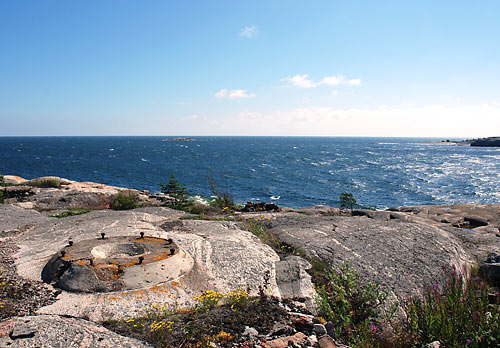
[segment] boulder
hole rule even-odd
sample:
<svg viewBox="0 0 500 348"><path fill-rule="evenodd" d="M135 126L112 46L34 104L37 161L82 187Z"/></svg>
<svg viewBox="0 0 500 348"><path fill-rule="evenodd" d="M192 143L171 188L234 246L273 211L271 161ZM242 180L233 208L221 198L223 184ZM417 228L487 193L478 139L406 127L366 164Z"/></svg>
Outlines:
<svg viewBox="0 0 500 348"><path fill-rule="evenodd" d="M6 198L23 198L28 196L34 194L34 193L31 186L23 185L16 186L18 185L14 186L8 186L4 188L4 192L6 193Z"/></svg>
<svg viewBox="0 0 500 348"><path fill-rule="evenodd" d="M243 208L240 210L243 212L253 212L272 211L279 211L281 210L278 205L274 203L256 202L247 202Z"/></svg>
<svg viewBox="0 0 500 348"><path fill-rule="evenodd" d="M481 274L485 277L495 286L500 287L500 257L495 253L491 253L485 263L481 264L480 270Z"/></svg>
<svg viewBox="0 0 500 348"><path fill-rule="evenodd" d="M2 327L9 328L9 330L0 330L0 347L7 347L17 348L26 347L54 347L77 348L89 347L104 348L126 348L130 347L145 348L152 347L147 344L132 338L122 336L110 331L103 327L82 319L69 318L51 315L40 315L38 316L16 317L2 323Z"/></svg>

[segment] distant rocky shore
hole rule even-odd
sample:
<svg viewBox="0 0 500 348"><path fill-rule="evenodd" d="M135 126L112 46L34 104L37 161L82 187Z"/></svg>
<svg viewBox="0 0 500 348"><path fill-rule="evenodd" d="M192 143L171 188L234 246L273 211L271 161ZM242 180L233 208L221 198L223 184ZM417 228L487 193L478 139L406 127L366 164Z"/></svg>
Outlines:
<svg viewBox="0 0 500 348"><path fill-rule="evenodd" d="M356 269L364 281L377 281L388 291L391 303L398 303L409 296L421 294L426 284L442 284L445 278L445 270L454 267L459 270L482 264L486 274L496 281L500 278L500 259L491 256L500 253L500 205L463 204L455 205L396 207L384 211L354 210L351 214L334 207L316 206L299 209L281 209L274 204L263 210L259 204L249 204L246 210L225 212L211 218L203 214L196 215L164 207L164 195L88 182L79 182L56 177L47 177L28 180L16 176L5 175L6 203L0 205L0 253L2 260L0 266L12 282L24 280L38 286L39 305L31 303L28 312L13 315L0 324L0 346L61 346L61 340L68 339L67 347L80 347L74 336L100 347L150 347L147 343L124 337L103 328L100 323L109 319L129 319L140 313L145 306L192 306L195 298L208 289L224 294L244 286L252 296L258 296L264 290L302 326L288 323L287 328L280 331L278 327L260 334L248 329L249 335L266 347L283 347L291 343L301 347L341 347L340 342L334 342L329 333L314 322L316 292L311 277L312 259L335 268L347 263ZM94 266L95 259L105 257L127 258L128 264L118 268L105 280L112 289L115 275L126 286L107 292L100 291L98 286L78 292L64 291L42 281L41 275L49 259L60 260L60 268L52 271L73 286L79 281L84 282L95 275L85 273ZM111 209L118 195L124 192L134 196L141 208L120 211ZM165 241L165 255L157 247L154 261L133 239L142 240L147 237L152 241ZM263 227L286 251L278 252L256 236L249 227ZM71 255L74 246L84 245L91 240L91 258Z"/></svg>

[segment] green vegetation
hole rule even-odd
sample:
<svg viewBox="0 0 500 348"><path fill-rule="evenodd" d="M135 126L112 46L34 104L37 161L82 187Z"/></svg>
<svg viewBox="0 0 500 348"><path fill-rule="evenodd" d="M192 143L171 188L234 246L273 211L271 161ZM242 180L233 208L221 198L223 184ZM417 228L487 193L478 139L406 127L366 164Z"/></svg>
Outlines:
<svg viewBox="0 0 500 348"><path fill-rule="evenodd" d="M168 195L172 198L172 202L167 202L166 205L167 206L174 209L185 210L194 203L190 200L188 200L189 192L187 188L183 186L182 187L171 173L169 181L167 185L160 183L161 188L161 192Z"/></svg>
<svg viewBox="0 0 500 348"><path fill-rule="evenodd" d="M103 323L107 327L121 334L138 338L147 342L156 347L233 347L236 339L244 331L246 326L250 326L261 332L267 332L271 330L274 324L286 318L286 313L276 300L266 297L249 297L247 290L240 288L224 294L211 290L205 291L199 296L194 298L196 304L192 307L183 308L154 305L145 309L143 313L134 318L125 321L109 320Z"/></svg>
<svg viewBox="0 0 500 348"><path fill-rule="evenodd" d="M64 218L79 215L87 213L91 211L90 209L80 209L76 208L74 209L70 209L66 211L56 215L51 215L51 217L58 218Z"/></svg>
<svg viewBox="0 0 500 348"><path fill-rule="evenodd" d="M3 175L0 174L0 203L3 203L7 195L5 193L5 189L3 188L5 185L5 183Z"/></svg>
<svg viewBox="0 0 500 348"><path fill-rule="evenodd" d="M138 202L138 197L136 192L129 190L124 190L126 191L121 191L116 194L114 198L114 201L112 205L112 209L117 210L127 210L134 209L138 207L139 207Z"/></svg>
<svg viewBox="0 0 500 348"><path fill-rule="evenodd" d="M215 207L228 211L233 211L239 208L234 202L234 198L227 188L221 192L218 187L215 179L212 172L212 175L208 175L207 178L209 184L212 192L216 198L210 203Z"/></svg>
<svg viewBox="0 0 500 348"><path fill-rule="evenodd" d="M31 181L26 182L27 185L32 186L43 188L57 188L61 186L61 179L57 177L41 177L43 178L38 178L30 180Z"/></svg>
<svg viewBox="0 0 500 348"><path fill-rule="evenodd" d="M381 315L387 294L377 283L371 283L361 284L357 271L345 264L339 269L324 269L322 275L321 281L316 284L316 288L318 295L317 302L319 310L319 314L325 319L332 322L335 328L335 337L345 344L363 347L367 347L374 343L375 337L374 335L377 330L377 320Z"/></svg>
<svg viewBox="0 0 500 348"><path fill-rule="evenodd" d="M342 192L339 197L340 204L340 208L349 208L351 212L351 216L353 212L353 206L356 205L356 200L353 195L352 193Z"/></svg>
<svg viewBox="0 0 500 348"><path fill-rule="evenodd" d="M472 347L477 348L496 347L500 346L500 294L497 290L495 303L490 303L490 298L488 294L494 294L493 290L477 275L477 271L459 273L454 268L449 272L447 284L443 287L435 285L427 289L423 298L414 297L407 302L404 309L407 315L407 321L404 327L407 340L411 342L411 347L416 347L434 340L439 340L446 347Z"/></svg>

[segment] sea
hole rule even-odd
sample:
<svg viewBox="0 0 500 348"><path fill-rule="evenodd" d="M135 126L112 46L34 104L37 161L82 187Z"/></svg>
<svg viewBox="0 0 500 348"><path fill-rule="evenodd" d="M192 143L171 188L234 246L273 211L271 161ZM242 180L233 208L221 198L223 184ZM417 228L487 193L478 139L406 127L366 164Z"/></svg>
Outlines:
<svg viewBox="0 0 500 348"><path fill-rule="evenodd" d="M167 183L171 174L198 199L209 200L213 195L209 181L214 180L218 191L229 193L238 204L250 201L274 202L283 207L298 208L316 205L338 206L340 193L353 193L359 207L381 209L395 206L468 203L495 204L500 201L500 148L485 148L436 144L440 139L418 138L313 137L196 137L192 140L172 137L124 137L0 137L0 174L18 175L27 179L44 176L57 176L78 181L89 181L153 192L160 192L160 183Z"/></svg>

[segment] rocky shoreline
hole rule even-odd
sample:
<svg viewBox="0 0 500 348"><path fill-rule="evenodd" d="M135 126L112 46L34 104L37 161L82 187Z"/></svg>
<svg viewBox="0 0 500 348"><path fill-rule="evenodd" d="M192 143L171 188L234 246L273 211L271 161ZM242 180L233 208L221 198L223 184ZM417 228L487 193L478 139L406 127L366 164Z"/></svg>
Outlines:
<svg viewBox="0 0 500 348"><path fill-rule="evenodd" d="M34 290L32 294L19 299L17 306L0 326L0 345L35 347L35 341L46 346L81 347L83 341L94 342L87 346L112 347L148 347L147 343L121 337L99 326L103 321L134 318L146 305L189 307L195 303L194 298L211 289L223 294L245 286L250 296L259 296L265 288L266 295L287 311L287 320L292 317L303 324L286 323L287 329L280 331L275 327L253 339L263 346L272 347L287 346L290 341L297 346L341 347L340 342L334 342L314 319L316 293L309 274L315 260L331 267L339 267L347 263L356 269L364 281L377 281L388 291L391 303L398 303L409 296L421 295L425 285L444 283L447 268L465 269L486 262L494 278L500 264L491 255L500 253L500 205L462 204L458 205L397 207L384 211L354 210L352 216L332 207L316 206L296 210L279 208L275 205L267 211L260 211L256 206L207 218L163 207L165 196L94 183L85 183L54 177L27 180L14 176L5 176L7 197L6 204L0 204L0 246L2 277L7 283ZM121 280L127 279L128 289L111 292L87 291L73 292L63 291L41 281L41 274L48 260L56 256L67 263L61 275L68 269L87 269L97 261L80 260L60 251L93 240L93 256L132 260L132 267L113 269ZM137 244L133 240L146 237L173 241L179 250L150 262L143 251L129 252ZM141 204L140 208L122 211L111 210L118 193L131 194ZM252 228L261 228L278 243L278 251L257 237ZM61 329L81 338L80 343L74 338L67 346L61 342ZM69 263L88 268L76 268ZM153 278L158 280L146 286Z"/></svg>

